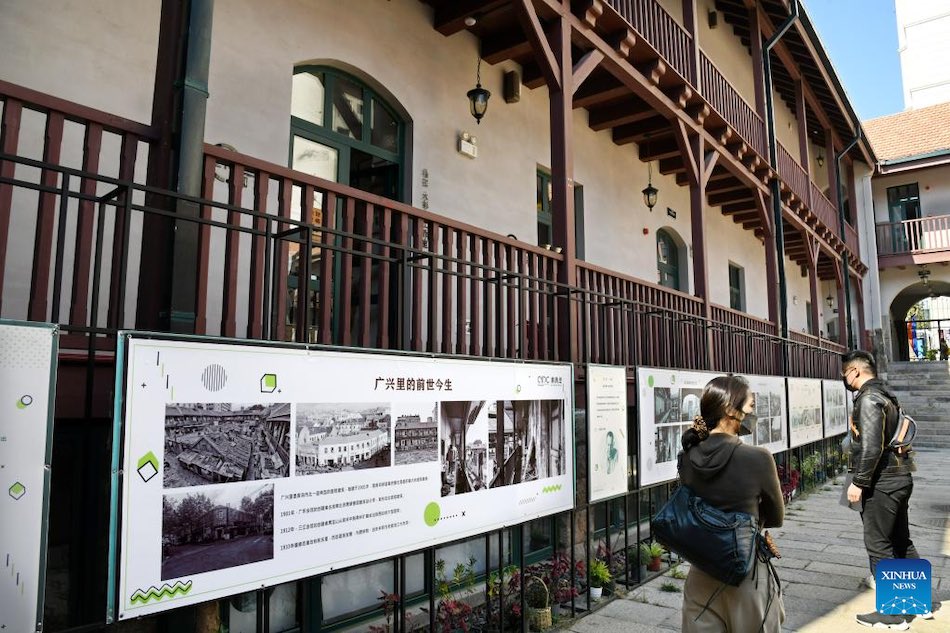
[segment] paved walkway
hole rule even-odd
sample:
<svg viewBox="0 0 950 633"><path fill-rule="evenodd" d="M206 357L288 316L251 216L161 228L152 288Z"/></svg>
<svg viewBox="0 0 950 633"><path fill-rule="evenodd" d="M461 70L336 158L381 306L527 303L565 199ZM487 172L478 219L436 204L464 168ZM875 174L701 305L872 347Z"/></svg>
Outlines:
<svg viewBox="0 0 950 633"><path fill-rule="evenodd" d="M874 610L874 592L863 587L860 580L869 573L858 514L840 505L841 482L828 485L800 500L793 500L788 507L784 526L772 532L783 556L776 566L784 586L786 615L783 630L804 633L836 633L869 630L854 622L854 614ZM917 450L918 471L915 477L915 488L911 501L911 534L920 555L932 562L935 596L947 606L937 611L934 621L913 621L912 631L950 633L950 449ZM682 588L684 581L671 578L667 573L572 624L571 630L577 633L637 633L641 631L680 631L682 593L661 591L662 584L673 583Z"/></svg>

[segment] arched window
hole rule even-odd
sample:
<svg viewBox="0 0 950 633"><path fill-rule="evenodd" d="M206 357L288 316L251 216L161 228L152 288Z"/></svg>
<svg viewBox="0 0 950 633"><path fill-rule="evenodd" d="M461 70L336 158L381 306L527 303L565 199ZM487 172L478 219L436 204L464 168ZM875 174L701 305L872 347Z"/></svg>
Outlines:
<svg viewBox="0 0 950 633"><path fill-rule="evenodd" d="M657 230L657 261L659 280L659 284L676 290L680 290L680 281L678 249L674 240L670 234L664 229Z"/></svg>
<svg viewBox="0 0 950 633"><path fill-rule="evenodd" d="M393 107L375 91L358 79L337 69L320 66L305 66L295 69L293 80L291 122L292 139L291 168L391 199L402 200L406 194L403 187L406 124Z"/></svg>

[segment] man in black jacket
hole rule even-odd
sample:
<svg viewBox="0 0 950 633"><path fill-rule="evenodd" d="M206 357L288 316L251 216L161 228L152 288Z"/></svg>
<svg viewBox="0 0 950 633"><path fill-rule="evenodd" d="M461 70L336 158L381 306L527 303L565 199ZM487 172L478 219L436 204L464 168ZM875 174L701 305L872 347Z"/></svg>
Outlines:
<svg viewBox="0 0 950 633"><path fill-rule="evenodd" d="M861 502L865 546L868 553L871 574L866 583L873 589L877 563L882 559L899 558L920 558L909 535L908 506L913 487L912 473L916 468L909 454L900 454L886 446L895 433L899 422L899 413L895 398L878 377L874 357L867 352L856 350L843 355L841 376L847 391L857 392L850 428L852 481L847 492L850 503ZM876 613L857 615L858 622L862 625L901 629L906 628L904 618Z"/></svg>

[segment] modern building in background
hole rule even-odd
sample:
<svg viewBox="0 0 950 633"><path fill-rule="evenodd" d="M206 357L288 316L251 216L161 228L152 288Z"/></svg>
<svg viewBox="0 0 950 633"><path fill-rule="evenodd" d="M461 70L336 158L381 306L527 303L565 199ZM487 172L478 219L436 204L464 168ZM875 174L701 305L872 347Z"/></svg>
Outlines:
<svg viewBox="0 0 950 633"><path fill-rule="evenodd" d="M895 0L898 40L905 108L911 110L950 101L950 66L937 60L950 59L950 5L943 0Z"/></svg>
<svg viewBox="0 0 950 633"><path fill-rule="evenodd" d="M566 362L575 365L577 411L548 411L548 425L585 417L585 367L589 362L625 366L632 386L639 366L837 379L839 354L848 345L870 344L874 330L876 255L871 176L878 162L808 17L782 0L426 0L228 0L87 0L6 0L0 21L0 317L59 323L61 329L52 478L45 631L84 630L205 633L223 628L267 632L344 630L384 622L380 590L402 594L400 610L418 615L435 599L437 561L449 570L470 561L481 580L492 568L550 556L594 556L620 524L636 539L669 487L635 488L607 505L587 503L587 471L579 467L575 511L453 543L128 623L104 625L116 336L127 329L485 358ZM390 418L351 422L356 438L324 420L309 420L296 468L371 466L396 450ZM484 445L458 443L459 459L475 462L484 487L499 479L487 459L546 444L508 422L500 405ZM249 441L272 457L248 468L290 467L283 416ZM181 410L182 434L196 431L237 412ZM533 468L557 470L567 449L550 441ZM630 438L636 438L636 388L628 395ZM531 475L528 454L511 477Z"/></svg>

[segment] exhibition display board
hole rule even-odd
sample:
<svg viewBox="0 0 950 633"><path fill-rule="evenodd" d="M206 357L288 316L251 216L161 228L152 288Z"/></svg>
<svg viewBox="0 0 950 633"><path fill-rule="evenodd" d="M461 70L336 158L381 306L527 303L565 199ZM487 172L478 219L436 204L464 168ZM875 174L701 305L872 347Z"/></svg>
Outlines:
<svg viewBox="0 0 950 633"><path fill-rule="evenodd" d="M677 456L681 450L681 434L691 426L695 417L700 414L700 400L705 384L723 373L641 367L637 372L640 451L639 456L640 488L677 479ZM748 381L756 401L756 410L742 422L751 433L740 437L745 443L763 447L775 453L787 450L788 442L785 434L787 409L784 377L743 375Z"/></svg>
<svg viewBox="0 0 950 633"><path fill-rule="evenodd" d="M818 379L794 378L788 378L789 436L789 449L823 439L822 404L822 380Z"/></svg>
<svg viewBox="0 0 950 633"><path fill-rule="evenodd" d="M294 346L217 343L124 333L119 338L125 373L117 379L117 392L125 395L115 423L124 425L117 586L118 618L130 618L269 586L486 532L573 508L574 495L572 366L464 360L403 355L316 351Z"/></svg>
<svg viewBox="0 0 950 633"><path fill-rule="evenodd" d="M787 428L787 403L784 377L748 375L746 377L755 396L756 407L754 413L745 417L743 423L752 433L740 437L746 443L766 448L773 454L781 452L788 448Z"/></svg>
<svg viewBox="0 0 950 633"><path fill-rule="evenodd" d="M627 493L630 470L628 450L626 368L622 366L591 365L587 365L587 406L590 501L595 502Z"/></svg>
<svg viewBox="0 0 950 633"><path fill-rule="evenodd" d="M0 516L0 630L26 632L42 630L48 512L48 500L58 333L56 325L0 321L0 408Z"/></svg>
<svg viewBox="0 0 950 633"><path fill-rule="evenodd" d="M848 394L843 383L837 380L823 380L822 385L824 412L823 410L824 437L828 438L845 433L848 428L849 409L848 404Z"/></svg>

